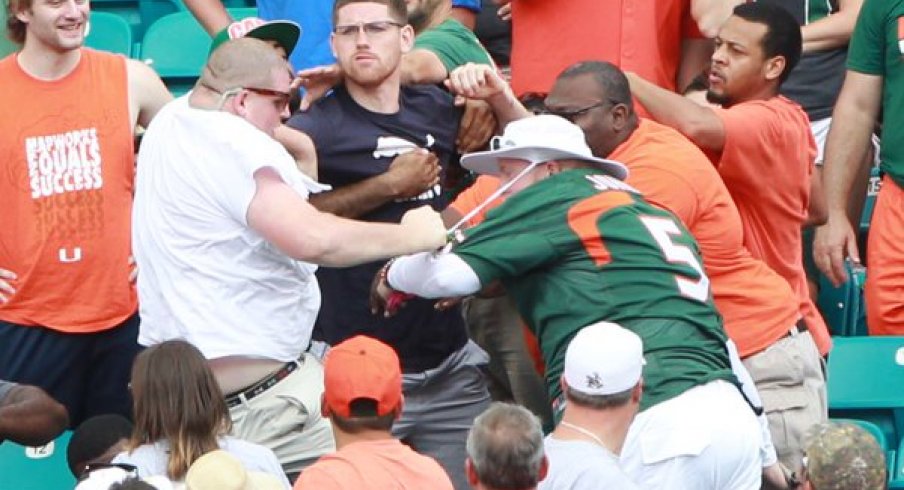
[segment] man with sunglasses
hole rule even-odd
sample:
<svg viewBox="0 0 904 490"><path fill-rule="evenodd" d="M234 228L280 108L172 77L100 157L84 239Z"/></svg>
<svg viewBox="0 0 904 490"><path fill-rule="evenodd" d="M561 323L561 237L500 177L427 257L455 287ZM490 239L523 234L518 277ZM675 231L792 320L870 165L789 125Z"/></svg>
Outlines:
<svg viewBox="0 0 904 490"><path fill-rule="evenodd" d="M147 131L139 156L135 203L133 244L140 271L138 283L142 320L139 341L145 346L180 337L197 346L208 360L229 405L235 435L272 449L290 476L334 448L329 423L320 416L320 398L323 388L322 370L315 356L306 352L321 299L314 265L348 266L389 256L400 250L431 249L444 242L445 231L435 212L422 208L403 215L400 225L362 223L319 212L307 202L308 194L325 188L298 171L288 153L271 136L286 115L292 74L289 65L267 42L249 37L227 41L211 55L193 91L165 107Z"/></svg>
<svg viewBox="0 0 904 490"><path fill-rule="evenodd" d="M311 202L320 210L373 222L397 222L406 210L425 204L441 210L448 202L439 180L454 156L460 113L449 94L437 86L401 86L401 57L412 48L414 31L407 23L407 10L404 0L337 0L335 8L332 47L345 74L344 83L306 112L295 114L287 124L308 134L316 146L321 181L333 186L333 190L312 197ZM464 474L465 444L471 421L489 405L489 398L481 368L488 356L468 339L459 308L437 311L430 300L415 300L404 313L392 318L374 317L369 308L369 285L383 262L373 262L350 268L322 268L317 272L323 293L323 302L314 335L332 345L363 333L391 345L399 353L404 377L403 388L407 403L399 421L393 426L393 433L416 450L436 458L450 476L457 489L469 488ZM412 169L428 178L424 179L413 172L404 185L394 180L400 157L430 155L421 167Z"/></svg>

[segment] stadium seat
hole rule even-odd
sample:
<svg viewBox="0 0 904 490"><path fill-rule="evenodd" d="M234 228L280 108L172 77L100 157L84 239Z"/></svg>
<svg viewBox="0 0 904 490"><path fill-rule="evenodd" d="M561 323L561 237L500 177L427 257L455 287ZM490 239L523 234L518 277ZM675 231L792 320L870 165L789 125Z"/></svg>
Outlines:
<svg viewBox="0 0 904 490"><path fill-rule="evenodd" d="M76 482L69 469L66 458L66 451L72 432L67 430L55 440L44 446L36 448L22 446L8 441L0 444L0 486L4 489L27 490L49 490L70 489L74 487Z"/></svg>
<svg viewBox="0 0 904 490"><path fill-rule="evenodd" d="M86 46L96 49L117 53L130 57L132 53L132 31L129 25L123 18L118 15L106 12L92 12L90 18L89 24L90 28L85 41Z"/></svg>
<svg viewBox="0 0 904 490"><path fill-rule="evenodd" d="M824 275L820 274L819 281L819 294L817 300L817 305L829 326L833 335L846 337L867 335L867 330L863 292L863 286L865 279L865 273L861 270L857 273L853 272L850 263L846 263L845 267L848 274L848 280L839 287L835 287Z"/></svg>
<svg viewBox="0 0 904 490"><path fill-rule="evenodd" d="M163 16L148 28L141 46L141 59L155 69L172 93L178 96L191 89L207 59L211 39L192 15L187 10Z"/></svg>
<svg viewBox="0 0 904 490"><path fill-rule="evenodd" d="M118 15L123 18L132 30L132 39L138 41L141 39L146 27L142 23L139 10L139 0L91 0L91 12L104 12Z"/></svg>
<svg viewBox="0 0 904 490"><path fill-rule="evenodd" d="M142 24L146 30L155 22L166 15L179 12L188 11L182 0L139 0L139 13Z"/></svg>

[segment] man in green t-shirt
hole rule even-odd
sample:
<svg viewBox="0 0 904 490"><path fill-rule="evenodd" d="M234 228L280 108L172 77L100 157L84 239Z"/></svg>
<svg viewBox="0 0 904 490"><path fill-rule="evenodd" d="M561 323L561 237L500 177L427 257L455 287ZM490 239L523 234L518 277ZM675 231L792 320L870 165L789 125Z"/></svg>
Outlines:
<svg viewBox="0 0 904 490"><path fill-rule="evenodd" d="M463 233L452 253L415 255L398 259L385 268L373 292L377 304L399 291L426 297L464 296L500 280L539 340L546 367L547 385L556 410L561 412L561 377L566 346L583 326L603 320L618 323L642 337L647 364L644 371L645 389L640 412L627 437L620 460L630 478L643 488L760 488L762 436L753 411L738 389L720 317L714 307L696 241L674 215L645 201L640 193L622 181L628 171L620 163L593 157L580 128L559 117L547 115L515 121L507 126L503 136L493 140L493 150L463 156L462 165L476 172L500 175L507 201L488 213L485 222Z"/></svg>
<svg viewBox="0 0 904 490"><path fill-rule="evenodd" d="M900 295L901 277L904 272L904 199L904 58L904 1L865 0L849 46L846 77L833 112L833 120L826 145L823 175L828 214L827 224L817 230L814 240L814 259L818 267L837 285L846 280L845 258L859 264L860 258L855 231L845 212L855 178L867 163L863 159L881 108L884 117L880 155L881 169L885 174L874 210L868 244L867 257L869 272L866 287L867 318L870 334L904 335L904 296Z"/></svg>

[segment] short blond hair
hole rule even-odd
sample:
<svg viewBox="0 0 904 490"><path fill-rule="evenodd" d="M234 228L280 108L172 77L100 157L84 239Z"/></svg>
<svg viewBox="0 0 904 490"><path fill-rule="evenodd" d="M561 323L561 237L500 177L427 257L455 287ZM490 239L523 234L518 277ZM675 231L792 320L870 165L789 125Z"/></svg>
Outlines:
<svg viewBox="0 0 904 490"><path fill-rule="evenodd" d="M269 43L255 38L243 37L225 42L212 53L202 71L198 84L215 90L221 93L233 88L248 86L267 87L272 83L274 73L284 69L292 77L292 71L287 61L279 55Z"/></svg>

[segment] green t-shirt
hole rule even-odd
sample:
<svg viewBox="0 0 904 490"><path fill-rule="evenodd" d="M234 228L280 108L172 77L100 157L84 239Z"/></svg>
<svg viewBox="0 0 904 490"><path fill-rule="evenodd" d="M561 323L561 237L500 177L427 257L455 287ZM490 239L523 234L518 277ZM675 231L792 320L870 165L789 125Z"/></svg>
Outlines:
<svg viewBox="0 0 904 490"><path fill-rule="evenodd" d="M861 9L849 46L847 66L850 70L871 75L883 76L883 106L884 120L881 138L887 144L882 144L880 153L882 170L889 174L899 186L904 186L904 114L904 0L866 0Z"/></svg>
<svg viewBox="0 0 904 490"><path fill-rule="evenodd" d="M500 278L538 339L546 366L546 382L552 401L561 394L559 383L567 345L580 328L601 320L616 322L642 337L647 364L644 369L645 389L641 410L671 398L690 388L719 378L736 382L730 368L721 318L714 307L697 244L676 216L645 201L634 191L613 190L609 187L629 187L592 169L564 171L522 190L488 213L486 221L467 232L464 241L454 250L476 273L483 285Z"/></svg>
<svg viewBox="0 0 904 490"><path fill-rule="evenodd" d="M456 68L469 62L492 65L491 58L474 33L458 21L454 19L449 19L435 27L427 30L416 37L414 49L423 49L435 52L449 73Z"/></svg>

